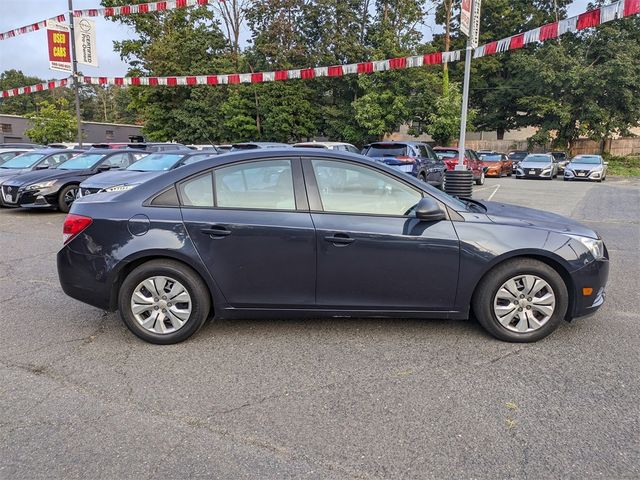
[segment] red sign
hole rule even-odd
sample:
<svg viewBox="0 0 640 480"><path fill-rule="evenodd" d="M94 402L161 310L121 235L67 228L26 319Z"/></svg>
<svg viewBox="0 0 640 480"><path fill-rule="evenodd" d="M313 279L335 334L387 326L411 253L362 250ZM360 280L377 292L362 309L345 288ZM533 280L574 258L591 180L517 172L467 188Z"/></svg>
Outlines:
<svg viewBox="0 0 640 480"><path fill-rule="evenodd" d="M68 31L47 30L47 34L49 55L49 60L52 62L71 62L70 49L70 36Z"/></svg>

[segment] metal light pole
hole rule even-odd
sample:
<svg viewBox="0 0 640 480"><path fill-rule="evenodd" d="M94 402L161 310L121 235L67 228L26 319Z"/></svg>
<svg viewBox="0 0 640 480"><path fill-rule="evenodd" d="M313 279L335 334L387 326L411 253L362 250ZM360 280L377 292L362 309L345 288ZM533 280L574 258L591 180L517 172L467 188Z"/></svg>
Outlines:
<svg viewBox="0 0 640 480"><path fill-rule="evenodd" d="M68 0L68 9L70 32L70 40L73 82L75 94L75 105L77 124L77 141L80 147L82 147L82 125L80 109L79 87L76 51L73 10L73 0Z"/></svg>
<svg viewBox="0 0 640 480"><path fill-rule="evenodd" d="M470 22L465 57L460 127L459 141L458 146L459 151L457 164L454 170L445 172L445 190L452 195L469 198L472 194L473 174L464 164L467 117L471 61L474 49L477 45L479 30L480 0L471 0Z"/></svg>

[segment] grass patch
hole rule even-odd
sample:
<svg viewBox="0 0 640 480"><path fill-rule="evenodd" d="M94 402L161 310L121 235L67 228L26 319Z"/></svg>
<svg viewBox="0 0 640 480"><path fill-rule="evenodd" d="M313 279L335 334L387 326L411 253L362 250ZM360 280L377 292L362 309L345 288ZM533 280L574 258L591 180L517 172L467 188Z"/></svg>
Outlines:
<svg viewBox="0 0 640 480"><path fill-rule="evenodd" d="M640 176L640 156L616 156L605 154L604 157L605 161L609 162L607 171L608 175L623 176Z"/></svg>

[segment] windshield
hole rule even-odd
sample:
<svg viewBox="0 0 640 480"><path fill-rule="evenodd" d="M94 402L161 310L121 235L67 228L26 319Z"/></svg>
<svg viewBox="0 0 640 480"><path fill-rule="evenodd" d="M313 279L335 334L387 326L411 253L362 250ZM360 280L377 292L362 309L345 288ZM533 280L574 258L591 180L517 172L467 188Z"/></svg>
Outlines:
<svg viewBox="0 0 640 480"><path fill-rule="evenodd" d="M522 161L526 163L532 162L531 163L535 162L542 163L551 163L551 159L549 155L529 155Z"/></svg>
<svg viewBox="0 0 640 480"><path fill-rule="evenodd" d="M390 157L403 156L407 155L407 151L408 147L406 145L398 144L375 144L370 146L366 153L366 156L375 157Z"/></svg>
<svg viewBox="0 0 640 480"><path fill-rule="evenodd" d="M525 158L528 154L527 152L511 152L508 154L508 158L512 160L521 160Z"/></svg>
<svg viewBox="0 0 640 480"><path fill-rule="evenodd" d="M480 159L487 162L498 162L502 160L502 156L499 154L480 154Z"/></svg>
<svg viewBox="0 0 640 480"><path fill-rule="evenodd" d="M600 164L601 160L600 156L592 155L578 155L572 159L572 163L591 164Z"/></svg>
<svg viewBox="0 0 640 480"><path fill-rule="evenodd" d="M163 171L171 169L174 165L182 159L184 155L178 154L155 153L147 156L136 162L127 168L127 170L140 171Z"/></svg>
<svg viewBox="0 0 640 480"><path fill-rule="evenodd" d="M104 154L97 154L82 154L63 163L57 168L63 170L79 170L90 169L98 162L104 157Z"/></svg>
<svg viewBox="0 0 640 480"><path fill-rule="evenodd" d="M39 153L26 153L13 158L14 159L9 160L0 167L0 168L15 169L20 169L29 168L33 166L45 156L45 154Z"/></svg>
<svg viewBox="0 0 640 480"><path fill-rule="evenodd" d="M3 152L5 153L0 153L0 164L1 164L21 154L23 152Z"/></svg>
<svg viewBox="0 0 640 480"><path fill-rule="evenodd" d="M436 156L440 159L444 159L457 158L458 156L458 151L456 150L436 150L435 152Z"/></svg>

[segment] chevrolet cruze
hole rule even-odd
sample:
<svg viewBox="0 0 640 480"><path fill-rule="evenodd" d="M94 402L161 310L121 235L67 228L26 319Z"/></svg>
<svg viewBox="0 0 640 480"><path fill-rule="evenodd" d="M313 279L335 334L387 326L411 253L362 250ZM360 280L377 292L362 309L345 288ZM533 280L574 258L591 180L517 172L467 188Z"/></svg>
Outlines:
<svg viewBox="0 0 640 480"><path fill-rule="evenodd" d="M325 316L380 317L467 318L472 312L487 331L503 341L528 342L544 338L561 323L596 311L604 302L609 266L608 249L595 231L567 218L536 210L498 203L456 199L413 177L361 156L331 151L255 150L211 158L167 172L130 190L94 194L74 202L63 226L64 244L57 257L59 280L66 294L104 310L117 310L131 332L152 343L168 344L182 341L194 334L208 318L238 318L272 316L318 317Z"/></svg>

